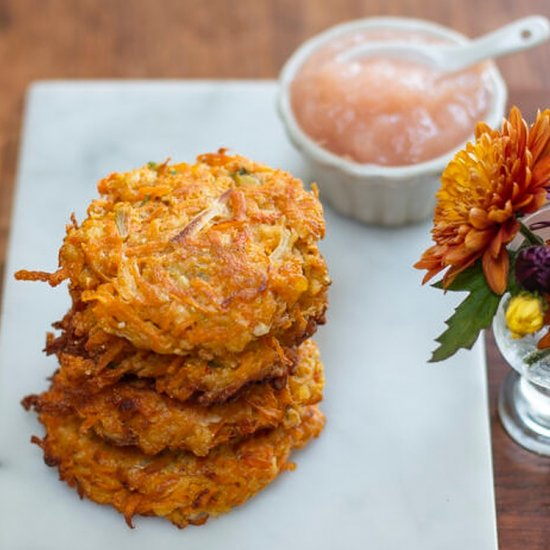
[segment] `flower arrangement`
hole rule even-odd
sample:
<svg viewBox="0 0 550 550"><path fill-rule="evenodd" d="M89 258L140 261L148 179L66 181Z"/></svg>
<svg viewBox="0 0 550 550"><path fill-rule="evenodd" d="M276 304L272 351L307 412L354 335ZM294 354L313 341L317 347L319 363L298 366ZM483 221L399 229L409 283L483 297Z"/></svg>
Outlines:
<svg viewBox="0 0 550 550"><path fill-rule="evenodd" d="M539 210L547 203L550 184L550 109L537 113L535 122L529 126L518 108L513 107L499 130L492 129L484 123L477 123L474 140L455 155L442 174L440 188L437 193L432 236L434 244L425 251L414 267L427 271L423 284L442 272L442 277L434 286L445 291L464 291L469 293L446 322L448 328L435 340L440 344L431 357L431 362L445 360L461 348L471 349L481 330L488 327L497 311L502 295L508 292L512 296L506 308L506 323L513 337L519 338L547 327L548 331L538 342L538 349L550 351L550 246L535 232L546 224L528 227L523 221L524 217ZM513 251L507 246L520 234L524 241Z"/></svg>

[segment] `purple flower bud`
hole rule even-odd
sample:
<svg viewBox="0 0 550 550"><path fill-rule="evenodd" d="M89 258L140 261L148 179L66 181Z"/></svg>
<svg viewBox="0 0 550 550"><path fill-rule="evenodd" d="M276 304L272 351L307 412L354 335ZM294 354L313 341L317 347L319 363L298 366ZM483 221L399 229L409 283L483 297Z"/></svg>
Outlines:
<svg viewBox="0 0 550 550"><path fill-rule="evenodd" d="M521 286L530 291L537 291L546 293L550 293L550 246L532 246L524 249L519 252L516 259L515 269L516 279Z"/></svg>

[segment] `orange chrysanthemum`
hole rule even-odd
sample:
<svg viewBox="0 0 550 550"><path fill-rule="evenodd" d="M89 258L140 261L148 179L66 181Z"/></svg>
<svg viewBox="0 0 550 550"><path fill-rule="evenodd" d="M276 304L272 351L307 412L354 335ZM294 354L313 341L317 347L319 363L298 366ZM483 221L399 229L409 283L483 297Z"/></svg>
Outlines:
<svg viewBox="0 0 550 550"><path fill-rule="evenodd" d="M443 172L437 198L432 234L435 245L426 250L414 267L427 270L424 283L443 270L447 269L443 279L443 286L448 287L456 276L481 258L483 272L490 287L497 294L503 294L507 285L509 258L506 246L519 231L520 226L517 218L536 211L546 202L547 188L550 184L550 109L538 113L534 123L529 129L518 108L512 107L508 118L503 121L501 130L493 130L484 123L478 123L475 134L475 143L468 143L465 149L458 152Z"/></svg>

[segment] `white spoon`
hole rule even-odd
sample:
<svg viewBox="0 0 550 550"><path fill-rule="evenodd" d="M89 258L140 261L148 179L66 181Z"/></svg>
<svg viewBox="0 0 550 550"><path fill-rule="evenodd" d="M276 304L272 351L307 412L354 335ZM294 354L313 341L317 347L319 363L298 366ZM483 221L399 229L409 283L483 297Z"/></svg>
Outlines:
<svg viewBox="0 0 550 550"><path fill-rule="evenodd" d="M409 42L383 41L375 41L364 43L344 52L337 57L338 61L345 62L370 56L387 57L396 57L430 65L442 72L455 72L485 60L525 50L540 44L548 39L550 35L550 21L544 16L530 16L515 21L492 32L484 35L465 44L429 44Z"/></svg>

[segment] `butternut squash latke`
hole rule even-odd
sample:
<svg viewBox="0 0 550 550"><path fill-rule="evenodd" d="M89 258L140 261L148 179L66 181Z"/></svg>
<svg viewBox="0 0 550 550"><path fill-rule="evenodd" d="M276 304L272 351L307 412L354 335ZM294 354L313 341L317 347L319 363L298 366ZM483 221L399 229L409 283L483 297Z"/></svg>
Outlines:
<svg viewBox="0 0 550 550"><path fill-rule="evenodd" d="M71 292L91 309L94 325L111 334L125 338L138 348L165 354L186 354L199 348L217 355L242 351L247 344L269 333L288 346L297 344L311 333L310 321L323 322L329 280L325 263L318 251L317 241L323 237L325 229L321 206L315 193L306 193L301 182L285 172L220 152L200 156L196 164L152 165L123 174L113 174L99 182L100 198L92 202L84 223L70 225L59 255L60 270L53 274L18 272L18 278L43 278L53 285L69 278Z"/></svg>
<svg viewBox="0 0 550 550"><path fill-rule="evenodd" d="M247 383L281 377L291 372L296 360L295 348L283 348L276 338L266 335L251 343L241 353L230 353L212 358L202 353L184 356L160 354L136 348L123 338L114 336L92 327L91 332L87 322L82 322L83 313L71 310L60 323L54 325L62 330L60 337L49 336L46 348L47 354L56 354L61 367L60 375L68 382L81 385L91 391L113 384L123 377L133 375L142 378L153 378L158 391L183 401L193 397L203 404L208 404L225 401Z"/></svg>
<svg viewBox="0 0 550 550"><path fill-rule="evenodd" d="M129 526L134 515L149 515L164 516L179 527L202 524L211 516L217 516L243 503L275 479L280 472L295 466L287 461L291 450L303 447L311 439L318 436L324 426L324 417L314 405L301 412L302 423L288 429L283 427L257 434L232 445L223 445L211 451L207 458L200 458L187 452L168 451L155 456L147 456L135 448L111 446L91 433L81 431L81 424L74 415L60 416L44 414L39 416L46 429L46 438L32 438L43 449L46 465L59 467L60 478L78 490L79 494L101 504L111 504L124 515Z"/></svg>
<svg viewBox="0 0 550 550"><path fill-rule="evenodd" d="M72 307L47 338L45 352L56 356L60 365L47 391L23 398L22 405L36 410L47 433L31 440L43 449L46 464L59 467L60 477L82 495L102 504L110 504L124 515L130 526L134 515L162 515L180 527L199 524L246 501L291 465L288 454L319 435L325 421L316 404L323 398L324 374L316 344L308 339L325 319L329 276L316 242L324 236L324 219L315 188L310 194L289 174L222 151L199 156L196 164L153 164L122 174L112 174L98 183L100 197L92 202L81 225L73 217L59 253L59 269L53 273L21 270L15 274L19 280L43 280L54 286L67 279Z"/></svg>
<svg viewBox="0 0 550 550"><path fill-rule="evenodd" d="M146 454L155 455L166 449L190 451L199 456L206 456L211 449L225 442L241 439L258 431L280 426L291 427L301 423L300 413L306 405L313 405L321 401L324 382L323 370L316 344L310 339L300 346L297 365L292 375L285 378L248 385L230 401L207 408L192 401L182 402L157 393L148 379L128 379L93 393L79 385L69 384L59 371L54 377L52 387L42 394L29 396L23 402L27 408L33 407L37 412L55 415L76 414L82 423L81 431L91 430L107 441L119 446L137 446Z"/></svg>

